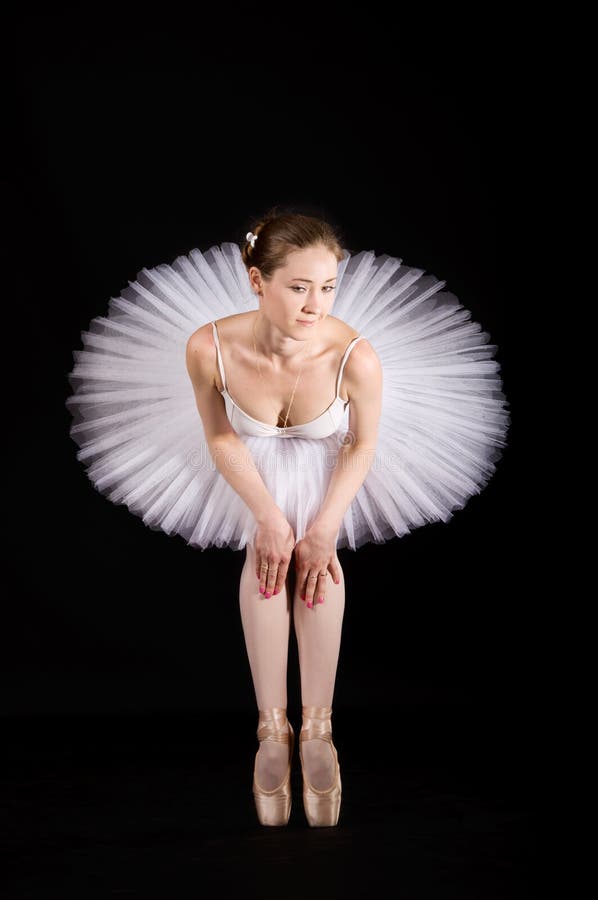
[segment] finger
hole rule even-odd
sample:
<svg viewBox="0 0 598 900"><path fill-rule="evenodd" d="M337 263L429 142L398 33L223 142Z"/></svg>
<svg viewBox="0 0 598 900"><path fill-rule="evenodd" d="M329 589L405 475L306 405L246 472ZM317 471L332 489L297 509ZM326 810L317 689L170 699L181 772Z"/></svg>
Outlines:
<svg viewBox="0 0 598 900"><path fill-rule="evenodd" d="M275 584L273 593L274 595L278 594L281 590L286 581L288 569L288 563L279 563L278 570Z"/></svg>
<svg viewBox="0 0 598 900"><path fill-rule="evenodd" d="M342 574L342 570L337 560L332 560L328 566L328 570L332 577L335 584L339 584L341 580Z"/></svg>
<svg viewBox="0 0 598 900"><path fill-rule="evenodd" d="M259 590L261 594L264 594L266 590L266 585L268 570L268 563L261 563L258 567Z"/></svg>
<svg viewBox="0 0 598 900"><path fill-rule="evenodd" d="M272 596L276 582L277 578L278 566L275 562L269 565L267 578L266 585L265 597L268 598Z"/></svg>
<svg viewBox="0 0 598 900"><path fill-rule="evenodd" d="M294 601L300 600L305 603L305 590L306 578L308 573L296 571L296 583L294 595Z"/></svg>
<svg viewBox="0 0 598 900"><path fill-rule="evenodd" d="M324 602L326 589L327 572L322 573L320 571L318 574L317 580L313 580L314 587L313 606L315 609L319 604Z"/></svg>
<svg viewBox="0 0 598 900"><path fill-rule="evenodd" d="M319 604L324 603L325 599L326 592L327 578L328 573L324 572L319 574L317 582L317 587L315 597L315 603Z"/></svg>
<svg viewBox="0 0 598 900"><path fill-rule="evenodd" d="M305 599L307 608L313 608L314 602L314 596L318 579L318 573L316 572L310 571L306 581Z"/></svg>

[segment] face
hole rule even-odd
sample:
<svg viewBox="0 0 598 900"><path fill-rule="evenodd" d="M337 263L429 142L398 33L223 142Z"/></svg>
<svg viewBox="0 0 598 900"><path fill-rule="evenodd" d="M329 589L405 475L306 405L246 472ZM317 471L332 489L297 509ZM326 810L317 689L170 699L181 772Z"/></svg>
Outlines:
<svg viewBox="0 0 598 900"><path fill-rule="evenodd" d="M302 339L314 334L320 324L329 313L334 300L338 262L334 254L320 244L309 248L295 250L289 253L284 266L276 269L269 281L263 280L256 266L251 268L248 273L252 287L257 294L261 292L260 307L269 320L287 335ZM300 322L312 323L310 327Z"/></svg>

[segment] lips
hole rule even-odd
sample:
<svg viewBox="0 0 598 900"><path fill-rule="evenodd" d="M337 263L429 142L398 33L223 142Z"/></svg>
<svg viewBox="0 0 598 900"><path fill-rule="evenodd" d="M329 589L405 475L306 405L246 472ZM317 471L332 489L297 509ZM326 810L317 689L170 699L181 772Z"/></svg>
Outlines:
<svg viewBox="0 0 598 900"><path fill-rule="evenodd" d="M311 321L305 320L297 320L298 323L301 324L310 326L314 324L316 320Z"/></svg>

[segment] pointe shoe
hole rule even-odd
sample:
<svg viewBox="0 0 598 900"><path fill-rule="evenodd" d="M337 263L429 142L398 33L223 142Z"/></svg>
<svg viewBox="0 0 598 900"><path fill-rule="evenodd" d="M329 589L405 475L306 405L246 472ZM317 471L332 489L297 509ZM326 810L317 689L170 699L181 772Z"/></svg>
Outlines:
<svg viewBox="0 0 598 900"><path fill-rule="evenodd" d="M332 740L330 719L332 712L332 707L324 707L302 706L303 722L299 738L299 749L303 780L303 803L308 824L313 827L337 825L340 810L342 786L337 752ZM318 790L309 783L306 775L301 747L304 740L320 739L330 743L335 761L335 777L330 787L324 790Z"/></svg>
<svg viewBox="0 0 598 900"><path fill-rule="evenodd" d="M286 709L273 707L268 709L259 710L259 721L257 731L257 737L260 742L264 740L277 741L289 744L289 761L287 771L280 785L272 790L268 790L260 786L256 778L257 757L254 765L253 782L253 794L257 813L260 824L267 826L287 825L290 816L292 795L290 779L294 742L294 733L291 725L286 716Z"/></svg>

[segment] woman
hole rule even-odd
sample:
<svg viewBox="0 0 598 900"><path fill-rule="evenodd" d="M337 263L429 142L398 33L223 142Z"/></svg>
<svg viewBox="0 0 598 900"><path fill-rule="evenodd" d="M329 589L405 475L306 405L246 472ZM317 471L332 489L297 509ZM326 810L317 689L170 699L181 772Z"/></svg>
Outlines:
<svg viewBox="0 0 598 900"><path fill-rule="evenodd" d="M342 249L327 223L295 217L287 220L279 218L256 226L243 253L252 289L259 298L259 309L231 316L202 326L188 339L187 366L212 457L222 456L218 468L251 509L257 524L254 542L248 543L240 590L241 615L259 713L258 737L261 743L256 757L253 790L260 822L266 825L287 824L291 805L290 783L291 728L286 718L287 657L291 601L299 653L303 715L300 745L306 815L310 825L336 825L339 816L341 785L336 749L332 743L330 718L344 607L344 582L335 544L343 515L364 479L375 451L382 392L382 369L374 349L345 323L330 314ZM239 435L261 433L261 424L276 433L320 440L336 432L346 403L350 409L351 464L338 469L316 517L296 544L294 526L268 491L249 453L240 467L226 465L227 457L243 456ZM289 573L297 575L292 588Z"/></svg>
<svg viewBox="0 0 598 900"><path fill-rule="evenodd" d="M232 243L139 273L137 281L111 301L109 318L94 318L70 378L75 390L67 402L76 416L71 432L96 488L141 517L147 526L182 535L192 547L226 546L247 551L240 584L241 616L258 709L258 748L252 777L258 820L265 825L287 824L291 806L290 774L295 734L286 716L286 670L291 608L299 653L303 720L299 740L305 814L311 826L337 825L341 798L340 766L332 737L331 714L346 589L336 549L387 540L434 520L446 521L490 480L510 422L492 344L452 294L440 291L444 283L393 258L366 252L350 256L329 224L309 215L271 213L253 226L241 248Z"/></svg>

